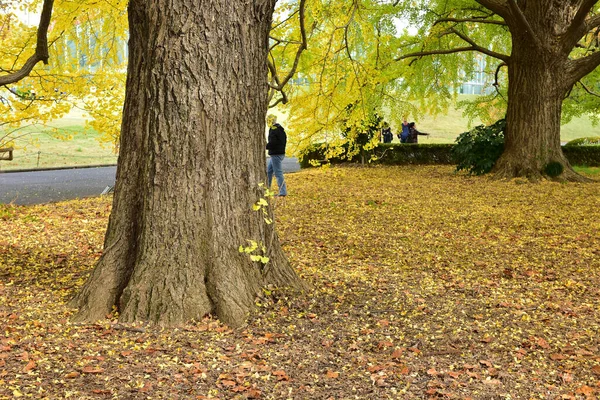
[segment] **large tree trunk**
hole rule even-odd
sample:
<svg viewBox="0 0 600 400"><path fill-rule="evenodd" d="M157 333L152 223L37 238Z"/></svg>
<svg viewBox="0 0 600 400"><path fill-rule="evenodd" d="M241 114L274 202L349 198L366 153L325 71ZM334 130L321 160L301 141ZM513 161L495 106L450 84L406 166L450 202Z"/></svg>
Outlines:
<svg viewBox="0 0 600 400"><path fill-rule="evenodd" d="M261 212L252 211L252 206L264 193L258 184L265 181L265 155L264 118L267 107L267 41L275 0L216 0L206 4L191 0L129 0L130 45L129 64L115 195L102 257L73 303L80 308L74 319L81 321L101 320L116 305L122 321L147 321L171 326L214 313L224 322L234 326L242 324L264 284L299 287L301 283L282 252L273 224L267 224ZM265 266L237 249L251 239L266 246L269 261Z"/></svg>
<svg viewBox="0 0 600 400"><path fill-rule="evenodd" d="M508 103L506 119L505 146L504 152L496 163L492 172L500 178L526 177L534 182L545 177L560 180L583 181L587 179L577 174L563 154L561 146L560 135L562 104L566 94L573 86L565 77L569 53L554 44L553 30L543 25L547 17L544 8L536 9L532 8L528 17L539 25L537 32L545 46L536 46L527 32L513 33L512 52L508 66ZM563 167L563 173L555 177L550 177L545 174L546 165L558 161Z"/></svg>

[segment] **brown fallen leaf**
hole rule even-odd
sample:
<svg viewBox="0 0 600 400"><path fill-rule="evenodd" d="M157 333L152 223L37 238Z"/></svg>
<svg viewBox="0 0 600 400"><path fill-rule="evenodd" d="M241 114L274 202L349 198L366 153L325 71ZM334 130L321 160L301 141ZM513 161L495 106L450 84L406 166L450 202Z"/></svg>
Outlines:
<svg viewBox="0 0 600 400"><path fill-rule="evenodd" d="M557 361L561 360L568 359L568 356L564 355L565 354L553 353L555 354L551 354L550 357L551 359Z"/></svg>
<svg viewBox="0 0 600 400"><path fill-rule="evenodd" d="M569 383L573 381L573 376L572 374L568 372L564 372L561 376L561 378L565 383Z"/></svg>
<svg viewBox="0 0 600 400"><path fill-rule="evenodd" d="M408 375L410 372L410 368L407 366L405 365L400 368L399 373L402 375Z"/></svg>
<svg viewBox="0 0 600 400"><path fill-rule="evenodd" d="M332 371L328 370L326 374L326 377L330 379L335 379L339 377L339 372Z"/></svg>
<svg viewBox="0 0 600 400"><path fill-rule="evenodd" d="M290 379L286 372L282 370L278 370L273 372L273 375L276 376L279 381L289 381Z"/></svg>
<svg viewBox="0 0 600 400"><path fill-rule="evenodd" d="M403 354L404 350L404 348L398 348L396 349L395 349L391 356L392 358L397 359L401 358Z"/></svg>
<svg viewBox="0 0 600 400"><path fill-rule="evenodd" d="M33 360L29 360L29 361L25 367L23 368L23 372L29 372L36 368L36 362Z"/></svg>
<svg viewBox="0 0 600 400"><path fill-rule="evenodd" d="M536 344L540 347L544 349L549 349L550 347L550 346L546 340L542 338L538 338L536 341Z"/></svg>
<svg viewBox="0 0 600 400"><path fill-rule="evenodd" d="M579 388L576 391L577 394L582 394L586 396L587 397L589 397L593 395L595 391L592 387L585 385L584 385Z"/></svg>
<svg viewBox="0 0 600 400"><path fill-rule="evenodd" d="M458 371L448 371L447 374L451 377L455 379L458 379L462 373Z"/></svg>
<svg viewBox="0 0 600 400"><path fill-rule="evenodd" d="M100 367L89 366L85 366L82 370L83 373L90 374L99 374L105 371L104 370L104 369Z"/></svg>

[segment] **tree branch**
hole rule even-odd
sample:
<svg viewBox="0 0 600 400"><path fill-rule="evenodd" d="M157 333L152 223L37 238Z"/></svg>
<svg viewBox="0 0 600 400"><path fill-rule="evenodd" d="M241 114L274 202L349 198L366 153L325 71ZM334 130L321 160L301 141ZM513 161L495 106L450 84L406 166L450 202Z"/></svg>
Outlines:
<svg viewBox="0 0 600 400"><path fill-rule="evenodd" d="M41 61L47 65L49 56L48 51L47 33L51 19L53 4L53 0L44 0L43 6L37 33L37 41L35 53L27 60L21 69L16 72L6 75L0 77L0 86L14 83L19 81L29 75L37 63Z"/></svg>
<svg viewBox="0 0 600 400"><path fill-rule="evenodd" d="M496 14L506 20L510 15L510 11L507 5L506 0L474 0L479 4L494 12Z"/></svg>
<svg viewBox="0 0 600 400"><path fill-rule="evenodd" d="M477 51L487 55L501 60L506 63L510 60L510 56L500 53L495 52L481 46L476 43L468 36L457 30L453 28L450 28L450 32L458 36L465 41L473 46Z"/></svg>
<svg viewBox="0 0 600 400"><path fill-rule="evenodd" d="M564 52L570 52L571 50L585 34L600 24L600 17L597 16L591 19L586 24L586 18L598 0L584 0L578 10L569 27L562 38L562 47Z"/></svg>
<svg viewBox="0 0 600 400"><path fill-rule="evenodd" d="M600 65L600 51L598 51L589 56L581 58L575 60L571 60L567 63L565 76L567 79L566 83L569 88L581 79L593 71L597 67Z"/></svg>
<svg viewBox="0 0 600 400"><path fill-rule="evenodd" d="M529 22L519 6L516 2L516 0L508 0L508 4L511 11L516 18L514 22L521 26L521 27L530 37L538 48L544 48L543 44L532 28Z"/></svg>
<svg viewBox="0 0 600 400"><path fill-rule="evenodd" d="M436 25L439 23L448 22L463 23L468 22L472 22L486 24L491 24L505 26L507 25L505 21L496 20L492 20L482 19L473 17L471 18L445 18L439 19L433 24Z"/></svg>
<svg viewBox="0 0 600 400"><path fill-rule="evenodd" d="M451 49L441 50L436 50L416 52L400 56L395 58L395 61L399 61L405 59L413 57L417 57L421 58L425 56L434 55L440 55L456 53L460 52L475 51L479 50L475 47L471 46L472 47L464 47Z"/></svg>
<svg viewBox="0 0 600 400"><path fill-rule="evenodd" d="M281 80L275 78L276 85L270 84L271 88L278 91L282 91L287 82L293 77L296 72L302 52L307 48L307 41L305 25L305 8L306 0L300 0L299 9L299 19L301 38L301 42L297 50L292 67L286 76ZM271 73L275 72L275 68L270 67Z"/></svg>
<svg viewBox="0 0 600 400"><path fill-rule="evenodd" d="M588 32L598 27L600 27L600 15L598 15L591 18L587 21L586 27L586 31Z"/></svg>
<svg viewBox="0 0 600 400"><path fill-rule="evenodd" d="M497 90L500 85L499 84L499 73L501 68L508 65L506 63L502 62L497 67L494 76L495 76L495 80L493 86L496 87Z"/></svg>
<svg viewBox="0 0 600 400"><path fill-rule="evenodd" d="M600 97L600 94L594 92L589 89L583 82L580 81L576 82L589 94L596 97Z"/></svg>

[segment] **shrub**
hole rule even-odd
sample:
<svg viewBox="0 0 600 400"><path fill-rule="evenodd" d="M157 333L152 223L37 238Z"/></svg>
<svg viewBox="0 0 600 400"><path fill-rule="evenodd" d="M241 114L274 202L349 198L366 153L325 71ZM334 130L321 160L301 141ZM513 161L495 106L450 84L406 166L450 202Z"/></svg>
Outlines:
<svg viewBox="0 0 600 400"><path fill-rule="evenodd" d="M451 164L458 162L455 149L459 144L407 144L391 143L389 144L379 144L372 150L368 151L367 156L371 164L394 165L419 164ZM311 145L299 156L301 168L305 168L326 163L337 164L347 162L360 162L360 156L355 154L348 159L348 145L337 147L329 147L325 142ZM562 150L571 165L586 166L591 167L600 166L600 146L563 146ZM497 153L487 157L492 160L486 166L486 171L490 170L501 153L503 148L503 139L498 146L496 141ZM503 136L499 131L495 134L491 134L492 138L498 139ZM483 155L475 154L470 159L477 160ZM471 142L470 149L476 148L475 144ZM464 165L462 169L469 169ZM474 170L469 173L476 174ZM551 176L546 170L547 175Z"/></svg>
<svg viewBox="0 0 600 400"><path fill-rule="evenodd" d="M583 146L600 145L600 137L583 137L585 138L580 138L572 140L565 144L565 146Z"/></svg>
<svg viewBox="0 0 600 400"><path fill-rule="evenodd" d="M452 150L455 161L457 164L456 171L466 170L471 174L480 175L491 171L495 163L502 153L504 148L504 132L506 125L505 119L502 119L489 126L480 125L470 131L460 134L456 140L456 144Z"/></svg>
<svg viewBox="0 0 600 400"><path fill-rule="evenodd" d="M600 146L574 146L562 146L563 153L568 160L571 165L594 167L600 166Z"/></svg>
<svg viewBox="0 0 600 400"><path fill-rule="evenodd" d="M377 164L390 165L423 164L453 164L452 149L454 145L450 144L407 144L392 143L388 144L379 144L375 149L373 163Z"/></svg>
<svg viewBox="0 0 600 400"><path fill-rule="evenodd" d="M393 165L422 164L453 164L452 149L454 144L408 144L390 143L386 144L380 143L372 150L368 152L366 157L370 164ZM300 164L302 168L320 165L324 162L335 164L346 162L360 162L360 155L353 154L348 160L347 145L342 147L336 156L327 156L329 148L327 144L314 144L305 149L303 153L299 156L300 160Z"/></svg>
<svg viewBox="0 0 600 400"><path fill-rule="evenodd" d="M559 162L555 161L548 163L545 167L544 171L546 175L553 178L558 176L562 174L564 170L564 166Z"/></svg>

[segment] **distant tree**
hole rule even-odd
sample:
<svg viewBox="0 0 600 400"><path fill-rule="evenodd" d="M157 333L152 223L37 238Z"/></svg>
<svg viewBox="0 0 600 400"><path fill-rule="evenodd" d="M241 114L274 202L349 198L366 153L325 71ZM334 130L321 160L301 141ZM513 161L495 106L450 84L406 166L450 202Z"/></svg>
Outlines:
<svg viewBox="0 0 600 400"><path fill-rule="evenodd" d="M39 24L37 30L37 39L34 54L28 58L26 62L17 70L11 68L6 74L0 76L0 86L10 85L23 79L29 75L37 63L41 62L48 64L49 53L48 52L48 45L47 34L51 19L54 0L44 0ZM12 3L1 2L0 9L4 11L1 15L2 23L2 30L10 30L11 19L14 19L14 14L5 11Z"/></svg>
<svg viewBox="0 0 600 400"><path fill-rule="evenodd" d="M30 75L36 65L41 62L48 65L49 56L47 35L52 16L53 0L44 0L40 17L40 21L36 31L35 47L32 54L22 65L18 65L18 57L14 56L13 42L10 36L12 32L19 29L17 19L12 10L16 5L14 1L0 1L0 36L5 52L12 53L12 57L8 60L1 60L0 65L0 87L4 87L5 91L18 98L22 98L31 105L35 98L35 92L29 91L22 91L8 86L23 80ZM16 130L22 123L31 118L25 113L11 113L11 117L0 116L0 147L11 145L19 134L15 134ZM3 115L14 109L6 95L0 95L0 111Z"/></svg>
<svg viewBox="0 0 600 400"><path fill-rule="evenodd" d="M564 171L557 179L578 181L586 180L574 172L561 151L560 130L563 101L576 89L591 91L582 80L596 69L600 62L600 47L597 42L600 25L598 0L578 0L558 1L536 0L435 0L421 2L415 7L419 12L412 12L412 18L421 28L420 40L414 44L420 49L412 52L403 50L397 60L408 59L415 65L422 63L421 71L432 68L432 63L441 60L438 56L477 52L486 56L488 61L497 60L496 81L501 81L497 75L506 68L508 86L507 95L505 149L493 170L497 176L508 178L523 176L536 180L544 177L545 166L556 161L564 166ZM425 79L431 75L423 72Z"/></svg>
<svg viewBox="0 0 600 400"><path fill-rule="evenodd" d="M47 30L43 37L45 45L32 46L35 37L40 41L39 28L27 25L27 20L16 14L16 7L33 15L37 13L39 2L32 0L0 6L0 39L3 45L0 49L0 69L10 73L1 77L4 85L0 86L0 116L1 124L0 142L16 142L21 147L28 145L27 131L22 128L32 125L59 138L70 138L72 133L49 126L51 121L62 117L75 106L90 113L89 126L101 133L101 140L114 143L118 138L124 91L126 62L127 22L125 2L118 0L107 0L100 3L91 0L77 1L59 0L44 2L40 27ZM16 82L13 77L18 73L15 68L24 63L24 67L18 72L28 71L25 77ZM42 65L34 60L42 59L42 55L52 62ZM50 21L49 15L52 8L60 11L54 13Z"/></svg>
<svg viewBox="0 0 600 400"><path fill-rule="evenodd" d="M265 285L301 287L301 282L283 254L269 211L264 215L264 189L259 186L265 179L265 119L268 103L267 60L268 40L275 0L234 1L216 0L204 8L185 0L129 0L128 10L130 35L128 72L115 194L103 254L84 286L72 303L79 308L76 320L91 321L103 318L116 306L121 321L147 321L167 325L178 324L213 313L227 324L241 325Z"/></svg>
<svg viewBox="0 0 600 400"><path fill-rule="evenodd" d="M361 149L375 145L378 141L376 136L370 135L374 140L365 140L368 136L355 134L370 124L375 109L393 127L401 125L403 115L418 116L420 112L414 103L410 101L405 78L408 69L405 65L394 60L398 48L402 46L403 36L398 30L395 21L399 11L392 3L373 0L344 1L310 0L307 4L305 24L309 47L302 55L298 68L298 76L304 78L289 88L290 103L283 109L289 112L290 142L293 149L300 152L315 142L327 142L330 156L339 155L343 147ZM354 127L350 132L339 126ZM348 104L354 105L348 110Z"/></svg>

